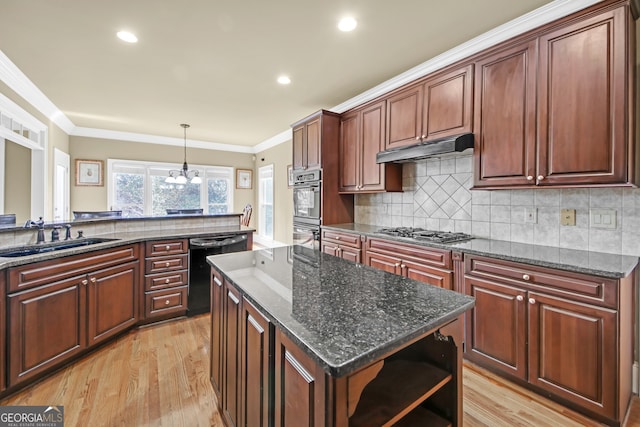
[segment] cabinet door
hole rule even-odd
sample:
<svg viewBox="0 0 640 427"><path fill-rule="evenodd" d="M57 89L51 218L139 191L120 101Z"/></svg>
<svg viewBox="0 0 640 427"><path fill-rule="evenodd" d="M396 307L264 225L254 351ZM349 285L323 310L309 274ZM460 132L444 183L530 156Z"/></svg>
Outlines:
<svg viewBox="0 0 640 427"><path fill-rule="evenodd" d="M617 316L615 311L584 304L575 303L567 300L533 292L529 292L529 313L529 382L556 395L576 403L580 406L611 418L615 417L617 373Z"/></svg>
<svg viewBox="0 0 640 427"><path fill-rule="evenodd" d="M348 247L341 246L340 249L340 254L341 258L355 262L360 263L361 261L361 250Z"/></svg>
<svg viewBox="0 0 640 427"><path fill-rule="evenodd" d="M223 304L224 298L222 276L216 271L212 269L211 290L211 331L210 352L211 356L210 373L211 382L218 399L218 404L221 408L222 402L221 398L222 384L223 348Z"/></svg>
<svg viewBox="0 0 640 427"><path fill-rule="evenodd" d="M340 154L340 176L339 178L340 192L352 192L357 191L360 181L359 172L360 168L361 146L360 142L359 127L361 115L359 111L344 115L341 119L340 128L339 148Z"/></svg>
<svg viewBox="0 0 640 427"><path fill-rule="evenodd" d="M241 318L242 314L240 294L228 281L224 281L225 291L224 295L225 330L222 337L223 341L222 348L224 349L223 362L223 410L223 415L229 426L237 426L241 425L240 375L241 365L240 355L241 341Z"/></svg>
<svg viewBox="0 0 640 427"><path fill-rule="evenodd" d="M243 425L247 426L264 427L269 426L269 395L270 359L271 351L270 347L271 329L270 322L252 305L244 298L242 304L243 309L242 326L242 348L241 352L242 362L242 381Z"/></svg>
<svg viewBox="0 0 640 427"><path fill-rule="evenodd" d="M416 143L420 141L422 125L423 85L420 84L394 95L387 99L387 135L385 149L395 148Z"/></svg>
<svg viewBox="0 0 640 427"><path fill-rule="evenodd" d="M452 290L453 282L453 274L451 271L443 270L427 266L426 265L409 261L403 260L401 265L402 275L412 279L420 281L428 284L446 289Z"/></svg>
<svg viewBox="0 0 640 427"><path fill-rule="evenodd" d="M328 243L322 242L321 245L322 252L331 255L340 257L339 256L339 246L331 243Z"/></svg>
<svg viewBox="0 0 640 427"><path fill-rule="evenodd" d="M383 101L370 106L361 111L361 147L360 154L361 158L359 166L360 174L360 191L385 190L385 164L376 164L376 157L377 153L385 149L385 133L386 103Z"/></svg>
<svg viewBox="0 0 640 427"><path fill-rule="evenodd" d="M301 427L324 426L326 409L325 394L325 378L324 371L315 364L311 358L304 353L289 339L281 331L275 330L275 394L274 398L275 416L275 427L285 427L292 426Z"/></svg>
<svg viewBox="0 0 640 427"><path fill-rule="evenodd" d="M9 296L8 354L9 362L8 385L12 386L37 375L52 367L72 358L86 347L86 319L85 314L86 276L82 275Z"/></svg>
<svg viewBox="0 0 640 427"><path fill-rule="evenodd" d="M424 85L424 97L422 133L421 139L431 140L465 133L472 132L472 121L473 95L472 91L473 67L471 64L461 69L455 70L426 81Z"/></svg>
<svg viewBox="0 0 640 427"><path fill-rule="evenodd" d="M534 186L536 171L536 59L537 55L536 42L533 41L496 53L476 63L475 72L475 112L474 183L475 187L498 186Z"/></svg>
<svg viewBox="0 0 640 427"><path fill-rule="evenodd" d="M374 253L369 251L365 251L365 262L364 264L381 270L396 274L401 274L401 270L400 268L401 262L400 258Z"/></svg>
<svg viewBox="0 0 640 427"><path fill-rule="evenodd" d="M540 37L539 107L539 125L538 129L539 147L538 185L617 183L626 183L626 164L628 132L627 127L628 78L627 59L629 46L626 24L626 5L564 27Z"/></svg>
<svg viewBox="0 0 640 427"><path fill-rule="evenodd" d="M526 304L524 300L526 292L517 288L466 276L465 281L465 293L475 298L475 306L466 316L466 334L467 344L465 352L468 359L513 375L526 381L527 370L526 354Z"/></svg>
<svg viewBox="0 0 640 427"><path fill-rule="evenodd" d="M305 127L306 139L306 167L309 169L316 169L321 167L321 131L322 117L321 115L316 118L306 123Z"/></svg>
<svg viewBox="0 0 640 427"><path fill-rule="evenodd" d="M98 343L137 323L139 267L138 261L88 274L88 297L87 316L88 342L90 346Z"/></svg>
<svg viewBox="0 0 640 427"><path fill-rule="evenodd" d="M293 169L301 169L306 166L305 138L304 131L304 125L300 125L292 130L293 154Z"/></svg>

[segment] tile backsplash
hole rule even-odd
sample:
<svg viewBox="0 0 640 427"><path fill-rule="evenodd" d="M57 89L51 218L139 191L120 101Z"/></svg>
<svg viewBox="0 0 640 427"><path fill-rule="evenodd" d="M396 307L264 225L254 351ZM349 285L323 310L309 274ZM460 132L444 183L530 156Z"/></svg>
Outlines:
<svg viewBox="0 0 640 427"><path fill-rule="evenodd" d="M473 183L472 154L456 155L403 164L403 192L355 195L355 222L383 226L402 226L468 233L480 237L558 247L640 256L640 189L620 188L493 190L471 190ZM590 225L590 212L595 209L609 209L615 211L615 228L600 228ZM560 225L560 209L576 209L576 226ZM525 222L525 212L537 213L536 223Z"/></svg>

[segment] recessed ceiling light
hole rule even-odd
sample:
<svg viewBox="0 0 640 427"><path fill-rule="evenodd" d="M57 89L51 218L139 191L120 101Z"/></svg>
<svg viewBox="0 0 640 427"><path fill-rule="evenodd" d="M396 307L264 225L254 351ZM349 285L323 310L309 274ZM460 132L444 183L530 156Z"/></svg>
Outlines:
<svg viewBox="0 0 640 427"><path fill-rule="evenodd" d="M133 33L126 31L121 31L117 32L117 37L126 42L131 43L135 43L139 40L138 39Z"/></svg>
<svg viewBox="0 0 640 427"><path fill-rule="evenodd" d="M285 75L284 75L277 77L277 81L279 84L286 85L287 85L291 83L291 81L289 77Z"/></svg>
<svg viewBox="0 0 640 427"><path fill-rule="evenodd" d="M357 25L357 21L352 17L345 17L339 21L338 26L339 29L344 32L348 32L353 30L355 29Z"/></svg>

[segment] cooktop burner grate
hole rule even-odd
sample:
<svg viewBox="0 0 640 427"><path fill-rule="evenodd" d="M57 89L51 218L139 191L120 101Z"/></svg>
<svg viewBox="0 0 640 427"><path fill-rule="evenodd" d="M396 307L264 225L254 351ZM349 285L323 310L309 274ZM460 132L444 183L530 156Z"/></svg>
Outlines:
<svg viewBox="0 0 640 427"><path fill-rule="evenodd" d="M396 227L394 228L383 228L377 231L383 234L400 237L406 237L424 241L429 241L439 243L447 243L456 242L473 239L473 236L463 233L458 233L442 231L426 230L421 228L405 227Z"/></svg>

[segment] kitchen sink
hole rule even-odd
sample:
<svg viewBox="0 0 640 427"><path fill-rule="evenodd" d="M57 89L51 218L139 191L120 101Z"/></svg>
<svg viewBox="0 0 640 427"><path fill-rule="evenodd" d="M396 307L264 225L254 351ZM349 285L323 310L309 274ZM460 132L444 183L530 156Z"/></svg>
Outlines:
<svg viewBox="0 0 640 427"><path fill-rule="evenodd" d="M95 244L118 240L113 238L79 238L81 239L70 240L34 245L30 245L19 247L9 248L4 250L0 250L0 257L18 257L34 255L83 246L87 246Z"/></svg>

